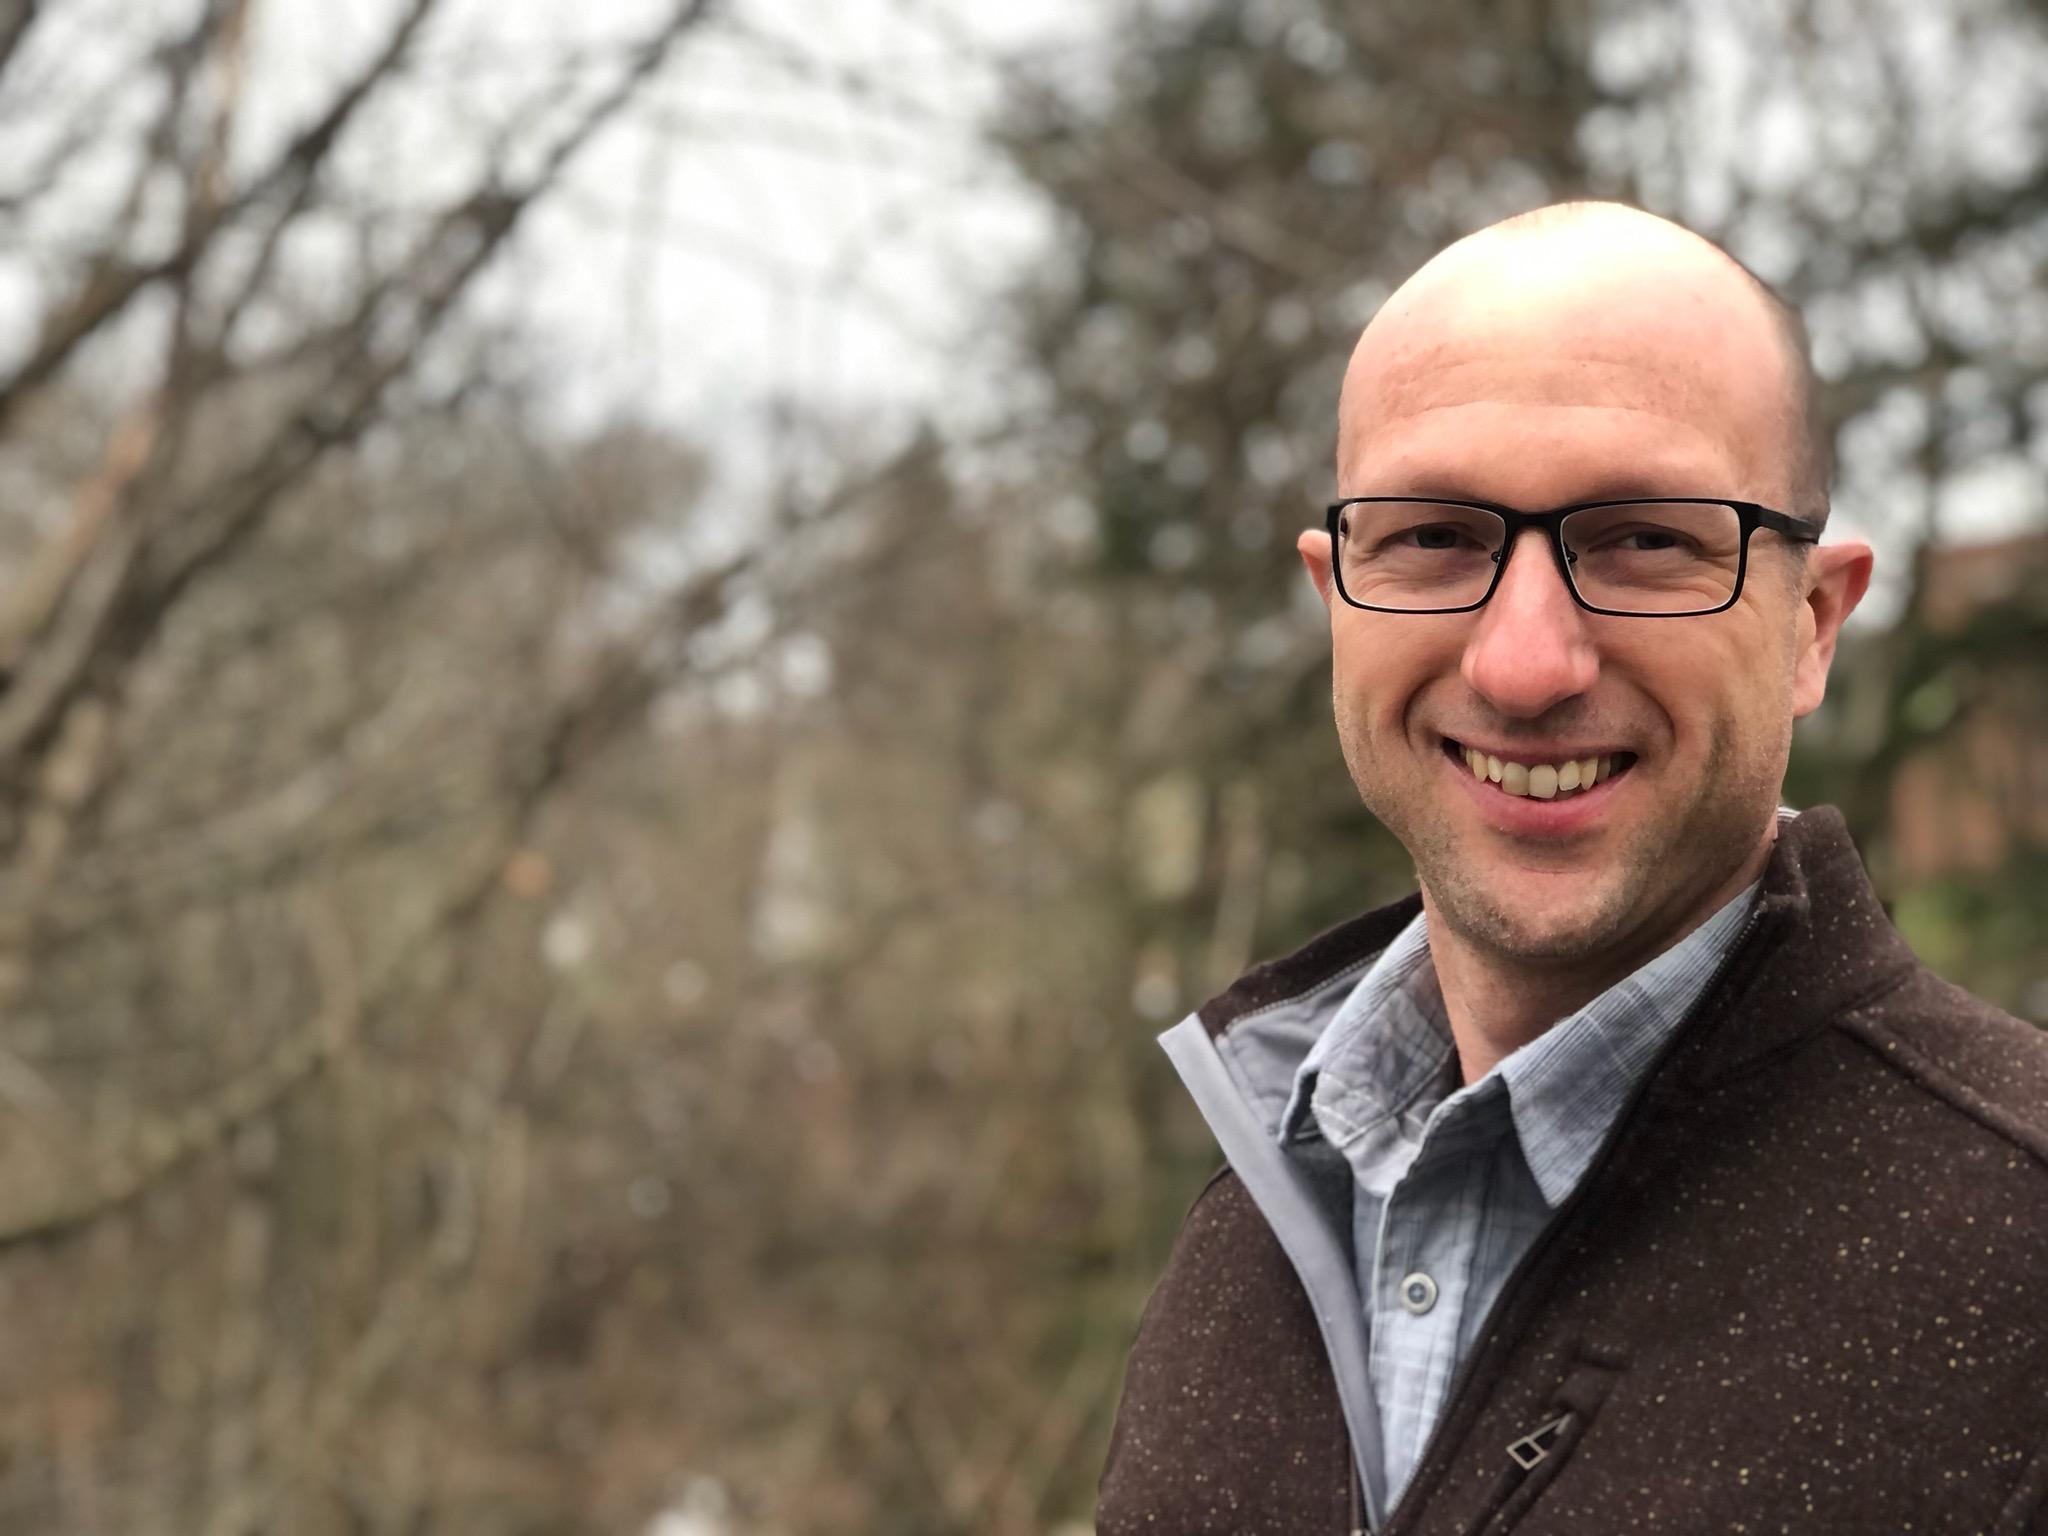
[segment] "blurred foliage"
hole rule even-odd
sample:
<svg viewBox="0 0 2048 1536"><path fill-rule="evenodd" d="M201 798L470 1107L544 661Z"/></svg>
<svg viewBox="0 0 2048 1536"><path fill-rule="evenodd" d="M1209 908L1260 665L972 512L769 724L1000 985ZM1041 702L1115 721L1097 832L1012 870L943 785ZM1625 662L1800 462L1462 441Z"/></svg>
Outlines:
<svg viewBox="0 0 2048 1536"><path fill-rule="evenodd" d="M1845 646L1828 706L1799 738L1787 794L1842 802L1904 927L1943 973L2008 1005L2043 1010L2044 591L2037 544L2048 327L2048 129L2034 96L2048 44L2036 7L1986 0L1952 11L1538 0L1480 6L1264 0L1126 12L1099 78L1013 68L994 146L1056 216L1056 247L993 314L1010 412L983 443L924 435L763 499L736 540L710 537L722 490L704 446L624 425L569 441L533 408L519 338L463 306L467 282L549 178L518 179L603 82L499 127L507 158L423 216L326 163L333 136L390 133L337 97L332 135L289 141L267 175L220 162L242 6L198 4L138 49L160 87L130 144L141 194L99 209L0 381L0 850L0 1290L16 1323L0 1353L0 1532L1061 1532L1086 1519L1130 1332L1184 1209L1217 1155L1151 1037L1260 957L1410 885L1403 853L1360 809L1330 731L1325 623L1290 545L1328 497L1336 381L1356 330L1395 283L1447 239L1521 207L1576 194L1632 197L1717 235L1807 307L1842 433L1842 496L1896 572L1888 619ZM101 125L35 44L56 5L0 28L0 88L55 146L5 207L25 234ZM1943 535L2002 499L2016 539L1973 565ZM417 5L359 100L399 93Z"/></svg>
<svg viewBox="0 0 2048 1536"><path fill-rule="evenodd" d="M1980 995L2010 999L2010 1006L2037 1020L2048 1014L2048 986L2041 967L2041 934L2048 929L2048 859L2035 847L2015 856L2007 867L1983 876L1951 875L1929 878L1909 887L1895 905L1894 917L1924 960L1946 977L1969 977Z"/></svg>

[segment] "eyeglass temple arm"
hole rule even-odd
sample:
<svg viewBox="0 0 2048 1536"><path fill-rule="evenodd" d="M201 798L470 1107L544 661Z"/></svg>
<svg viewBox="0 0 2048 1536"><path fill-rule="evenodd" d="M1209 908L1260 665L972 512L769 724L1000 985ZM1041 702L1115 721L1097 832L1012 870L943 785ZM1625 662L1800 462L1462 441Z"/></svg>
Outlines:
<svg viewBox="0 0 2048 1536"><path fill-rule="evenodd" d="M1822 536L1822 529L1811 521L1776 512L1767 508L1751 504L1751 509L1759 526L1778 532L1789 538L1803 542L1819 542Z"/></svg>

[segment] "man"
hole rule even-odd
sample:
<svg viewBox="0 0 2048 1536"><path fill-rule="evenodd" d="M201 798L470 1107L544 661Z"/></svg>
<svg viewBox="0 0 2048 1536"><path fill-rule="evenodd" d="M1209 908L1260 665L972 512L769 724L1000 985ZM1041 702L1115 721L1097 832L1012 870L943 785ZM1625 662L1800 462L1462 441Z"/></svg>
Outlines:
<svg viewBox="0 0 2048 1536"><path fill-rule="evenodd" d="M1343 925L1248 975L1161 1038L1228 1159L1195 1203L1139 1330L1100 1488L1100 1533L1327 1533L2048 1531L2048 1039L1928 974L1886 921L1836 812L1777 809L1793 720L1819 705L1839 632L1871 574L1865 545L1824 541L1828 457L1798 319L1718 247L1647 213L1598 203L1539 210L1443 251L1385 304L1356 347L1339 401L1338 506L1298 547L1331 619L1336 730L1358 792L1415 859L1420 895Z"/></svg>

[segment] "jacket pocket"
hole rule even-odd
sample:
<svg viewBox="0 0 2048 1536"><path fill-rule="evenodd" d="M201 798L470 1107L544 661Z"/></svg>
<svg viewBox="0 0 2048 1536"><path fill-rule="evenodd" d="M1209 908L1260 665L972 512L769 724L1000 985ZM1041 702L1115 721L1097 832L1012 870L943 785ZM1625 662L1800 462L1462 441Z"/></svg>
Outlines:
<svg viewBox="0 0 2048 1536"><path fill-rule="evenodd" d="M1482 1508L1466 1528L1466 1536L1502 1536L1512 1531L1570 1459L1621 1372L1617 1363L1576 1356L1544 1409L1534 1417L1526 1430L1501 1448L1502 1469Z"/></svg>

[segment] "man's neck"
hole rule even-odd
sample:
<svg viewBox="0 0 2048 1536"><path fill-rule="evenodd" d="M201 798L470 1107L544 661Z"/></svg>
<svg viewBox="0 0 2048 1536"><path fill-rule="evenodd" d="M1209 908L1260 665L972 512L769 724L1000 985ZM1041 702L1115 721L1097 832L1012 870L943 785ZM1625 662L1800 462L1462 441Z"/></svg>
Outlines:
<svg viewBox="0 0 2048 1536"><path fill-rule="evenodd" d="M1689 908L1681 919L1620 949L1576 963L1531 962L1475 944L1443 922L1425 890L1424 902L1429 918L1429 948L1465 1084L1476 1082L1513 1051L1546 1032L1648 962L1675 947L1757 877L1768 860L1776 830L1775 821L1750 860Z"/></svg>

